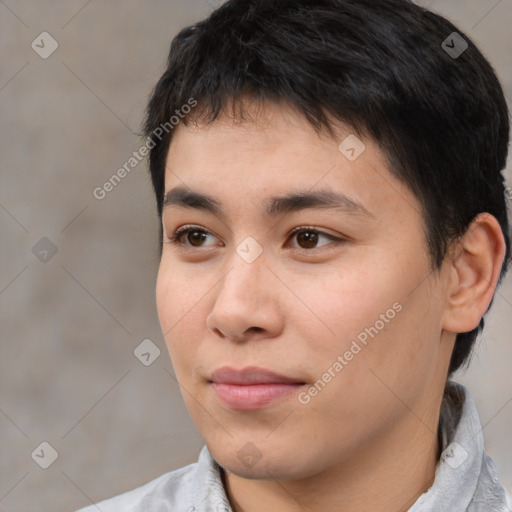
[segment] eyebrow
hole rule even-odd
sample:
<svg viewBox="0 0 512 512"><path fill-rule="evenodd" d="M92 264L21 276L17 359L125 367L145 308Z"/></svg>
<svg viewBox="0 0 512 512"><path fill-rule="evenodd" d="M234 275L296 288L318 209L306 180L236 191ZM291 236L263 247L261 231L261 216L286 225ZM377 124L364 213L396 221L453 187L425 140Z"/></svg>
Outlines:
<svg viewBox="0 0 512 512"><path fill-rule="evenodd" d="M317 190L297 191L281 196L271 196L264 205L263 215L268 218L273 218L305 209L336 209L348 214L375 218L375 216L358 201L338 191L326 188ZM173 206L203 210L225 218L221 202L215 198L192 190L183 186L178 186L168 191L164 196L163 209Z"/></svg>

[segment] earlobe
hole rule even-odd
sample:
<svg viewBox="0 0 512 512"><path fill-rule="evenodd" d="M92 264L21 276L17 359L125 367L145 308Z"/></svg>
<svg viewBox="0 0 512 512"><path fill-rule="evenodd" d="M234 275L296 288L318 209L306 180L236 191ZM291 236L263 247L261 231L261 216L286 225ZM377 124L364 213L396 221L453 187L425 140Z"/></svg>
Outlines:
<svg viewBox="0 0 512 512"><path fill-rule="evenodd" d="M492 299L498 280L504 259L506 247L504 237L500 226L495 217L487 213L480 213L473 221L462 238L456 241L451 249L448 259L450 274L446 297L447 303L443 323L443 328L448 331L458 333L468 332L477 327L482 317L486 312Z"/></svg>

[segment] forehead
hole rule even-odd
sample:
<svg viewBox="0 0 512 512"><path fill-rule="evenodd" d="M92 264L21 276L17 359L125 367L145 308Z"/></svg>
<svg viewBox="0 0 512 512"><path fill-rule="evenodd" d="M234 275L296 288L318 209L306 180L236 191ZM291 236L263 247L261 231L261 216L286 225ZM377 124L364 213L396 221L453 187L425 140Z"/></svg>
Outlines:
<svg viewBox="0 0 512 512"><path fill-rule="evenodd" d="M384 153L372 140L355 134L350 127L338 122L334 127L334 135L316 131L303 115L291 108L275 103L269 103L265 106L257 106L241 119L223 113L214 121L208 124L190 122L186 125L182 123L175 127L166 162L165 189L168 200L171 189L187 188L206 196L217 198L221 203L235 203L241 208L248 207L247 201L260 203L263 212L272 210L271 201L277 197L297 192L329 190L348 199L346 206L351 202L375 214L390 208L420 209L414 195L390 172ZM175 202L179 194L174 192L168 204Z"/></svg>

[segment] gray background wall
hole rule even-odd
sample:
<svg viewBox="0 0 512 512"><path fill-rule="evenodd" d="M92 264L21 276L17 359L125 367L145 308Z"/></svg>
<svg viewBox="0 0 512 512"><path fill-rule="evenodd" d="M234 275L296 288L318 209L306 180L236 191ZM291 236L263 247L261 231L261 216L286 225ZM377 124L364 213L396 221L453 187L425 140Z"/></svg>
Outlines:
<svg viewBox="0 0 512 512"><path fill-rule="evenodd" d="M162 72L171 39L180 28L207 15L219 2L200 0L150 2L90 0L31 2L0 0L0 333L0 510L4 512L68 511L135 487L163 473L196 460L202 442L182 402L156 316L154 289L157 266L157 220L145 161L140 164L100 202L91 193L125 163L141 143L137 135L148 94ZM512 403L510 323L512 312L512 282L510 276L498 293L485 332L470 370L458 379L471 388L481 416L488 452L495 460L504 483L512 490ZM512 0L436 0L422 3L447 16L469 34L494 64L510 100L512 93ZM145 367L132 353L142 340L150 338L162 352L152 365ZM37 37L45 30L59 43L56 51L44 60L30 46L35 39L39 53L50 51L50 40ZM51 450L40 442L49 442L59 456L47 470L39 466L51 461ZM512 185L511 165L507 182Z"/></svg>

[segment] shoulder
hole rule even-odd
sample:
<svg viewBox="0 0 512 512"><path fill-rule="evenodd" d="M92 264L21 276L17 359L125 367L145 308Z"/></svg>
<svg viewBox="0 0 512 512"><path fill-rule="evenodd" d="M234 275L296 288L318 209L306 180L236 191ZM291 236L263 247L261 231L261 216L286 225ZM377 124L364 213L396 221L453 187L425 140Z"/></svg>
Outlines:
<svg viewBox="0 0 512 512"><path fill-rule="evenodd" d="M194 482L198 461L191 464L166 473L139 487L114 497L86 507L76 512L96 512L100 510L104 512L137 512L149 510L156 512L167 510L182 510L186 512L187 508L193 501Z"/></svg>

